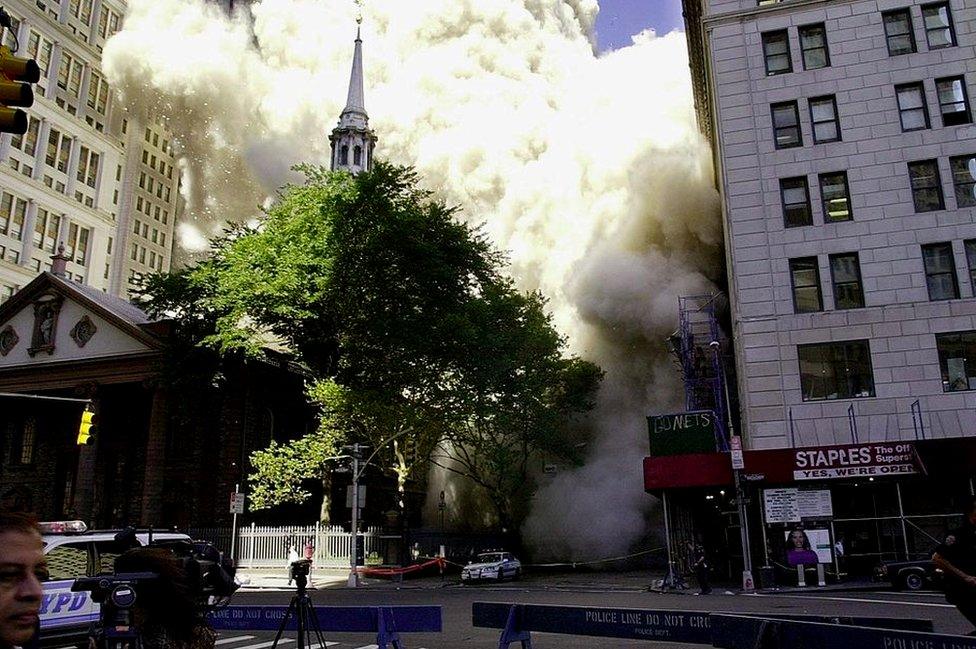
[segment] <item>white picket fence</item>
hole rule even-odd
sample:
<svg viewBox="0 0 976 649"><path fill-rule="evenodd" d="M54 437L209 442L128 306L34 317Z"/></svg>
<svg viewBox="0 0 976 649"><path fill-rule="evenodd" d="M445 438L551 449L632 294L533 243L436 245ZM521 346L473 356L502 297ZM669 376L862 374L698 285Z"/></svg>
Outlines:
<svg viewBox="0 0 976 649"><path fill-rule="evenodd" d="M294 545L300 556L304 556L303 549L307 542L311 541L314 547L313 561L315 566L340 568L348 567L352 548L352 535L340 527L332 526L324 527L319 524L307 526L259 526L252 524L238 529L234 552L240 568L283 568L287 566L290 546ZM366 557L375 551L384 565L397 563L400 536L381 534L380 528L369 528L360 534L364 539ZM213 541L223 552L230 552L230 528L195 528L189 532L196 538Z"/></svg>

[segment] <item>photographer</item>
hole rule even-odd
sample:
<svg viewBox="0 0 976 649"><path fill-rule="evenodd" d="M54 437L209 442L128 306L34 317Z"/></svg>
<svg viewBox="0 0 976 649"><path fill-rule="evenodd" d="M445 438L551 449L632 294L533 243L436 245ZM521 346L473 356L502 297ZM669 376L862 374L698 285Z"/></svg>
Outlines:
<svg viewBox="0 0 976 649"><path fill-rule="evenodd" d="M137 598L132 610L134 626L141 631L143 647L147 649L214 649L216 634L206 622L200 602L195 598L186 580L186 572L181 562L169 550L153 547L144 547L127 551L117 558L115 564L116 574L133 573L155 573L159 577L138 588Z"/></svg>
<svg viewBox="0 0 976 649"><path fill-rule="evenodd" d="M36 635L42 592L41 580L45 579L47 570L41 537L34 519L27 515L18 513L0 513L0 649L9 649L25 645Z"/></svg>

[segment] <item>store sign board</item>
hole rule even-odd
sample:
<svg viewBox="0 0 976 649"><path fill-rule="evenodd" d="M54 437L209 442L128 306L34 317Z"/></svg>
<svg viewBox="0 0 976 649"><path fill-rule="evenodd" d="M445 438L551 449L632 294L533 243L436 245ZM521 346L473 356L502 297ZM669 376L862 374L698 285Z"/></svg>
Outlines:
<svg viewBox="0 0 976 649"><path fill-rule="evenodd" d="M796 523L806 519L826 519L833 517L831 495L829 490L804 490L796 488L763 489L763 498L766 523Z"/></svg>
<svg viewBox="0 0 976 649"><path fill-rule="evenodd" d="M797 488L782 488L778 489L763 489L765 519L767 523L784 523L800 521L797 492Z"/></svg>
<svg viewBox="0 0 976 649"><path fill-rule="evenodd" d="M797 449L793 454L793 479L798 480L816 480L870 477L878 477L919 473L920 469L914 444L910 442L862 444L806 449Z"/></svg>
<svg viewBox="0 0 976 649"><path fill-rule="evenodd" d="M711 411L691 411L665 415L647 416L650 445L650 455L659 457L685 454L710 453L716 452L715 437L715 414Z"/></svg>

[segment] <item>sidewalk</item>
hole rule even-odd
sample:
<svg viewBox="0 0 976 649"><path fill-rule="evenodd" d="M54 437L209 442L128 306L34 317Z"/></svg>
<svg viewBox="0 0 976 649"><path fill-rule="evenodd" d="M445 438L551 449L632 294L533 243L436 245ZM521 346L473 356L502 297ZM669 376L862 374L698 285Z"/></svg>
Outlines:
<svg viewBox="0 0 976 649"><path fill-rule="evenodd" d="M498 584L485 584L473 587L487 586L507 589L614 592L662 592L651 587L665 575L643 571L624 572L582 572L527 574L519 581L505 581ZM371 588L418 589L462 588L458 574L454 572L443 575L409 576L401 580L394 578L361 577L361 583ZM241 590L295 590L295 583L289 584L284 569L241 569L236 576L243 584ZM756 593L805 593L879 590L889 587L883 582L851 580L843 583L804 587L786 586L758 589ZM347 569L312 569L309 585L309 589L347 588L349 573ZM725 584L713 584L715 594L740 594L742 589ZM698 592L692 583L687 589L667 592L676 595L693 595Z"/></svg>

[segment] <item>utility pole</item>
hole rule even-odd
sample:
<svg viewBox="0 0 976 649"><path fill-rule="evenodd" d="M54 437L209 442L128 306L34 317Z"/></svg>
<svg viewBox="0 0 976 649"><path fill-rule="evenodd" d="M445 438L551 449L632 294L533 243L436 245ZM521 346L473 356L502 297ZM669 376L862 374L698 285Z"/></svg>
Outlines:
<svg viewBox="0 0 976 649"><path fill-rule="evenodd" d="M752 574L752 564L747 513L742 477L742 470L733 466L734 485L740 523L740 537L743 559L742 588L746 591L754 591L754 582ZM731 411L731 404L724 362L721 356L721 344L716 339L709 343L715 354L721 380L723 386L726 405L727 423L731 447L741 449L741 438L737 440L737 444L731 445L732 439L736 437Z"/></svg>
<svg viewBox="0 0 976 649"><path fill-rule="evenodd" d="M358 536L359 484L359 463L361 456L361 448L358 442L351 446L352 468L352 500L351 533L352 546L350 556L350 573L347 585L352 588L357 588L359 585L359 578L357 568Z"/></svg>

